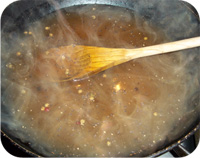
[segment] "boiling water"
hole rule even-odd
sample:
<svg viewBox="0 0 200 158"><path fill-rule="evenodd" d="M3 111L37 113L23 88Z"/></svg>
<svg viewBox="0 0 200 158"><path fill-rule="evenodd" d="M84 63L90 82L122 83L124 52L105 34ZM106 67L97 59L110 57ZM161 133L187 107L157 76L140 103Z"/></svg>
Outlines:
<svg viewBox="0 0 200 158"><path fill-rule="evenodd" d="M6 39L12 35L5 35L2 53L2 102L5 109L2 113L2 123L8 125L8 128L14 132L16 137L29 144L33 149L46 156L139 156L154 152L167 141L173 140L183 133L179 132L190 125L193 120L184 121L187 116L198 117L199 101L195 101L196 106L188 108L188 98L198 89L199 85L196 71L193 76L186 71L187 62L192 62L194 58L193 56L186 61L182 53L178 52L169 54L143 58L131 61L112 68L87 79L80 81L72 81L60 83L49 82L47 79L53 76L58 76L57 68L58 61L66 62L67 52L52 59L48 59L48 49L69 45L87 45L120 48L131 48L142 47L162 43L168 40L167 35L142 17L140 17L132 11L123 8L100 5L89 5L69 8L50 15L43 19L32 24L25 30L12 37L12 45L6 46ZM66 76L69 70L65 70ZM65 69L63 66L58 69ZM52 61L57 64L51 64ZM185 122L184 125L180 123Z"/></svg>

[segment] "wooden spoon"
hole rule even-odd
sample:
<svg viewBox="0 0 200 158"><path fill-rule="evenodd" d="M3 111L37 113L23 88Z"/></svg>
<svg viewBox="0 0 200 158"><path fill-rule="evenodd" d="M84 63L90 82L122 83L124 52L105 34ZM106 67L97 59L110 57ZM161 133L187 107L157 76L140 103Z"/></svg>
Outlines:
<svg viewBox="0 0 200 158"><path fill-rule="evenodd" d="M56 67L61 67L63 70L56 70L60 72L58 78L52 79L53 82L62 82L70 80L80 80L90 76L98 73L112 67L134 59L144 57L161 54L182 50L196 47L200 47L200 37L193 38L162 44L151 46L133 49L117 48L109 48L89 46L78 45L74 45L64 46L57 48L53 48L47 51L46 55L52 58L56 59L57 65Z"/></svg>

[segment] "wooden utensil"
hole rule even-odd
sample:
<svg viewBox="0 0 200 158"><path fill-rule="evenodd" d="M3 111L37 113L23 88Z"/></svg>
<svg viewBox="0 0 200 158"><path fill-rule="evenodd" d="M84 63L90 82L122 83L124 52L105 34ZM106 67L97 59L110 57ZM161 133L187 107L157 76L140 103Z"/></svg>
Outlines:
<svg viewBox="0 0 200 158"><path fill-rule="evenodd" d="M48 51L48 55L53 55L60 56L64 59L65 65L65 74L58 79L52 80L55 82L62 82L70 80L80 80L84 78L98 73L112 67L134 59L144 57L172 52L192 48L200 46L200 37L193 38L167 43L151 46L133 49L117 48L109 48L89 46L78 45L76 46L72 45L68 46L64 46L57 48L53 48Z"/></svg>

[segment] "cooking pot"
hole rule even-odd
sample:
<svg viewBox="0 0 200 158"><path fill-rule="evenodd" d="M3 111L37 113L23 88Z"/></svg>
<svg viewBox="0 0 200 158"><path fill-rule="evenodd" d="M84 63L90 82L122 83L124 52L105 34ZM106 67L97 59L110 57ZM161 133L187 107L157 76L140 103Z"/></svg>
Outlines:
<svg viewBox="0 0 200 158"><path fill-rule="evenodd" d="M189 4L185 2L171 0L169 3L169 0L159 0L161 1L153 0L93 0L57 0L57 5L51 1L41 0L42 1L35 0L29 1L23 0L12 3L8 6L3 13L1 22L2 26L2 35L9 33L10 35L7 41L7 45L11 44L9 39L16 35L16 31L22 31L34 22L37 21L51 13L63 8L67 8L76 5L97 4L103 4L122 7L130 9L152 23L159 28L161 28L165 33L168 36L169 42L192 37L198 36L200 35L199 28L199 18L196 10ZM174 130L177 133L173 140L168 142L166 138L166 143L155 150L154 153L150 152L140 155L143 156L157 156L177 146L200 128L200 86L199 90L192 94L191 95L188 101L188 111L191 111L191 114L187 116L181 123L184 124L188 124L187 128L180 128L180 126L178 131ZM37 151L28 143L23 143L28 141L21 140L21 139L15 136L15 132L10 129L8 124L6 123L8 119L13 119L8 116L10 116L9 111L4 103L2 97L1 103L2 107L1 114L2 119L1 126L1 130L8 138L14 142L23 149L27 151L32 155L37 156L46 156L38 151ZM189 73L195 73L194 69L199 69L200 57L199 48L183 51L190 53L185 53L186 58L188 58L192 55L199 53L196 57L187 68ZM198 87L200 84L200 74L198 74ZM2 89L2 96L4 93L4 89ZM191 115L195 116L190 120ZM2 61L2 65L5 63ZM128 154L123 156L127 156Z"/></svg>

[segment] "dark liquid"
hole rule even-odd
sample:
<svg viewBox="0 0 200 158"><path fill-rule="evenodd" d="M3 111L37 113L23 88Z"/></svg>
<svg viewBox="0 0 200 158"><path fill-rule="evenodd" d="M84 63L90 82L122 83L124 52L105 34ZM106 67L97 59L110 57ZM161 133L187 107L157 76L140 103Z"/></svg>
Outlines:
<svg viewBox="0 0 200 158"><path fill-rule="evenodd" d="M19 134L20 139L30 142L38 152L48 156L117 156L142 155L146 152L154 152L160 145L164 143L167 137L177 122L181 120L186 109L184 105L184 96L183 94L186 90L184 69L179 70L181 58L178 54L161 55L134 60L112 68L96 75L88 79L76 82L70 81L71 82L55 83L49 82L45 79L58 75L53 66L48 64L48 59L41 61L40 57L42 53L46 53L49 49L72 44L79 45L86 45L119 48L131 48L147 46L162 43L167 39L164 33L143 18L136 15L132 11L122 8L99 5L96 6L73 7L48 16L47 18L37 22L22 33L22 38L16 40L16 44L2 57L6 62L6 71L3 72L3 79L4 87L7 88L3 95L4 99L4 103L8 108L15 122L11 129L23 132L23 136ZM57 56L54 60L55 61L63 57ZM35 147L35 144L39 144L43 147ZM52 66L50 70L48 66Z"/></svg>

